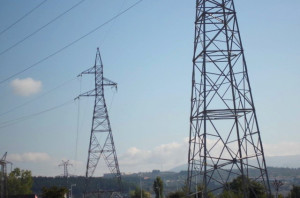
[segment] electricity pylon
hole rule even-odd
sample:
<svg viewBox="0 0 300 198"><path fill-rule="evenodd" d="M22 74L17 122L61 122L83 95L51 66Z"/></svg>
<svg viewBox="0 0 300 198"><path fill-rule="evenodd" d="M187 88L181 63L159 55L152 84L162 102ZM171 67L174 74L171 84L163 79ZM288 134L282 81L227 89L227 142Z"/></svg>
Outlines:
<svg viewBox="0 0 300 198"><path fill-rule="evenodd" d="M196 0L195 30L193 64L189 144L188 165L188 176L187 180L189 189L189 195L198 197L199 193L202 197L207 198L209 193L219 193L223 190L233 191L228 183L238 176L242 181L242 192L242 197L247 198L250 194L256 196L251 181L261 182L270 197L270 186L266 166L263 147L250 85L244 53L242 44L233 0ZM252 174L253 170L257 173Z"/></svg>
<svg viewBox="0 0 300 198"><path fill-rule="evenodd" d="M12 167L12 163L6 160L7 155L7 151L0 160L0 198L6 198L8 197L8 193L7 176L7 164L10 164Z"/></svg>
<svg viewBox="0 0 300 198"><path fill-rule="evenodd" d="M79 76L86 74L93 74L95 78L95 89L92 90L80 95L79 97L84 96L90 96L95 97L93 116L89 147L88 152L88 157L86 169L86 192L88 187L89 182L89 178L93 176L99 161L102 156L108 168L118 181L120 189L121 191L121 175L120 171L112 133L110 122L104 95L104 87L110 86L117 88L117 83L114 82L108 79L103 76L103 65L101 57L99 48L97 48L96 56L95 61L95 65L91 68L83 72Z"/></svg>
<svg viewBox="0 0 300 198"><path fill-rule="evenodd" d="M59 167L63 166L64 168L64 172L63 177L69 177L68 168L68 166L72 166L71 162L70 164L69 161L70 160L64 161L62 159L62 163L58 165Z"/></svg>

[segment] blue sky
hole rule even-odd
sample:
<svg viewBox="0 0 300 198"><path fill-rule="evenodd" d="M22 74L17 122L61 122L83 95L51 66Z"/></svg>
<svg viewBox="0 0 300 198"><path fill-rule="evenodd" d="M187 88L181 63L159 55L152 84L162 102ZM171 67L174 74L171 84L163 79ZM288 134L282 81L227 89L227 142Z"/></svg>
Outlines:
<svg viewBox="0 0 300 198"><path fill-rule="evenodd" d="M73 164L69 171L73 174L84 174L90 130L93 102L93 98L84 98L49 112L5 126L5 122L46 110L72 100L82 92L93 89L93 82L91 76L85 76L80 79L75 77L81 72L93 65L97 46L100 47L106 77L118 83L118 91L107 89L106 96L121 172L150 171L154 169L168 170L187 161L187 139L189 131L189 118L194 28L195 1L165 0L143 0L142 2L115 20L56 55L37 65L33 68L5 82L0 85L0 155L8 150L10 160L18 167L32 170L33 175L59 175L64 171L57 166L63 160L70 160ZM266 156L300 154L299 115L299 77L300 69L298 60L300 49L298 38L300 34L300 2L296 0L251 1L241 0L235 2L242 40L244 46L251 84ZM136 2L132 0L86 0L68 13L15 47L0 55L0 81L41 60L79 38ZM45 3L13 27L0 35L0 54L5 50L80 1L66 1L52 0ZM6 28L42 1L38 0L1 0L0 5L0 32ZM6 112L29 101L29 103L10 112ZM78 142L76 150L77 123L78 127ZM79 122L76 121L79 110Z"/></svg>

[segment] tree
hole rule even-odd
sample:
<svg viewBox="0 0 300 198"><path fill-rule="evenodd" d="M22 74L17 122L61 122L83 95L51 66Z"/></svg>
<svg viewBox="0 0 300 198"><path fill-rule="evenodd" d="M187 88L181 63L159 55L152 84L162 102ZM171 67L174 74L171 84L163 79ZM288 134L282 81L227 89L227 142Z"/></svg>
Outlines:
<svg viewBox="0 0 300 198"><path fill-rule="evenodd" d="M167 196L167 198L183 198L187 197L188 193L188 187L187 182L185 182L181 189L174 192L170 192Z"/></svg>
<svg viewBox="0 0 300 198"><path fill-rule="evenodd" d="M205 187L201 184L200 184L197 186L198 196L195 195L195 197L202 198L203 196L202 192L204 188ZM212 192L208 192L207 195L208 198L214 198L215 197L213 193Z"/></svg>
<svg viewBox="0 0 300 198"><path fill-rule="evenodd" d="M151 196L150 192L148 192L144 190L142 190L142 192L141 191L141 189L140 188L136 188L135 190L130 192L130 198L141 198L141 194L142 193L142 196L144 198L151 198Z"/></svg>
<svg viewBox="0 0 300 198"><path fill-rule="evenodd" d="M169 193L167 196L167 198L183 198L188 197L188 186L186 182L183 187L179 190L174 192ZM203 189L203 185L199 184L197 187L198 194L197 195L195 194L192 196L195 198L202 198L203 196L202 192L204 188ZM207 197L210 198L215 198L214 194L212 192L208 192Z"/></svg>
<svg viewBox="0 0 300 198"><path fill-rule="evenodd" d="M187 181L186 180L183 186L182 185L181 191L184 192L185 195L188 195L189 191L189 189Z"/></svg>
<svg viewBox="0 0 300 198"><path fill-rule="evenodd" d="M19 168L15 168L14 170L10 172L7 179L8 185L8 194L11 195L21 195L30 194L32 193L31 189L33 184L33 180L32 178L31 171L27 170L20 170Z"/></svg>
<svg viewBox="0 0 300 198"><path fill-rule="evenodd" d="M248 178L241 176L240 176L236 178L231 182L226 184L224 188L223 192L221 196L222 198L233 197L243 197L244 195L244 190L246 191L247 195L247 197L252 198L263 198L267 197L267 195L264 186L258 182L252 180ZM246 184L247 185L243 187L243 180L244 180Z"/></svg>
<svg viewBox="0 0 300 198"><path fill-rule="evenodd" d="M238 198L243 197L243 195L236 192L230 191L231 190L227 190L223 191L223 192L220 197L223 198Z"/></svg>
<svg viewBox="0 0 300 198"><path fill-rule="evenodd" d="M164 188L163 183L163 179L162 181L161 177L157 176L155 180L154 181L153 186L153 190L155 193L155 197L158 198L162 198L164 197L163 192Z"/></svg>
<svg viewBox="0 0 300 198"><path fill-rule="evenodd" d="M167 198L182 198L186 197L186 194L182 191L178 191L174 192L170 192L167 196Z"/></svg>
<svg viewBox="0 0 300 198"><path fill-rule="evenodd" d="M45 198L64 198L67 193L69 192L67 188L63 187L62 187L53 186L49 188L43 187L42 190L42 197Z"/></svg>
<svg viewBox="0 0 300 198"><path fill-rule="evenodd" d="M300 186L296 186L294 184L293 187L290 192L288 196L288 198L299 198L300 196Z"/></svg>
<svg viewBox="0 0 300 198"><path fill-rule="evenodd" d="M278 194L278 198L283 198L285 197L281 194Z"/></svg>

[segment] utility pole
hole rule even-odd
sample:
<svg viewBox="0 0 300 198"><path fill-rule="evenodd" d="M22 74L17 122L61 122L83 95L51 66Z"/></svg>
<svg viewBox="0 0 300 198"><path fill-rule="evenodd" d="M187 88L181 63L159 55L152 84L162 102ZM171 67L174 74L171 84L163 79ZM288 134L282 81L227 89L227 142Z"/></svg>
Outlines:
<svg viewBox="0 0 300 198"><path fill-rule="evenodd" d="M7 164L11 164L12 166L12 163L6 160L7 155L7 151L0 160L0 198L6 198L8 197L8 193L7 178Z"/></svg>
<svg viewBox="0 0 300 198"><path fill-rule="evenodd" d="M187 181L189 189L189 195L194 196L198 193L195 186L197 182L203 186L202 192L203 197L207 198L209 193L217 193L223 189L232 191L227 183L238 177L242 179L243 198L248 198L250 193L255 194L253 187L249 179L262 183L269 197L271 194L269 180L265 161L264 152L249 80L247 67L246 63L233 0L196 0L196 8L193 64L190 121L188 164L188 176ZM257 171L259 175L250 175L250 169Z"/></svg>
<svg viewBox="0 0 300 198"><path fill-rule="evenodd" d="M143 197L142 193L143 195L142 191L143 193L142 186L142 174L141 171L139 177L140 175L140 188L141 194L140 192L140 197L143 198Z"/></svg>
<svg viewBox="0 0 300 198"><path fill-rule="evenodd" d="M86 74L90 74L94 75L95 83L95 88L92 90L80 95L79 97L84 96L89 96L95 98L93 114L92 126L90 136L90 140L88 152L88 156L86 168L86 182L85 193L88 191L89 180L93 175L97 167L99 161L101 157L102 157L111 173L113 173L119 184L119 189L121 192L121 175L120 171L112 133L107 107L105 100L104 93L104 87L115 87L117 90L117 83L114 82L108 79L103 76L103 65L101 57L99 48L97 48L95 63L93 67L83 72L79 76Z"/></svg>
<svg viewBox="0 0 300 198"><path fill-rule="evenodd" d="M75 185L77 184L71 184L70 193L70 198L73 198L73 187L77 186Z"/></svg>

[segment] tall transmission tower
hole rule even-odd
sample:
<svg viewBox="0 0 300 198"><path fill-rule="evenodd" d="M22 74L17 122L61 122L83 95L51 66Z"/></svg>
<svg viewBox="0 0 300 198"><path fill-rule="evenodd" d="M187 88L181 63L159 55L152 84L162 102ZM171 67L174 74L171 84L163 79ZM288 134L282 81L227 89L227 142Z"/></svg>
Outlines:
<svg viewBox="0 0 300 198"><path fill-rule="evenodd" d="M99 48L97 48L95 63L93 67L83 72L79 76L86 74L93 74L95 79L95 89L92 90L80 95L79 97L84 96L91 96L95 97L93 116L89 147L88 152L88 157L86 169L86 192L88 187L89 182L89 178L93 176L99 161L102 156L107 166L110 171L117 179L121 191L121 175L120 171L112 133L109 117L105 100L104 93L104 87L108 86L117 88L117 83L114 82L108 79L103 76L103 65L101 57Z"/></svg>
<svg viewBox="0 0 300 198"><path fill-rule="evenodd" d="M265 189L267 194L270 195L270 186L266 166L263 147L250 85L244 53L242 44L233 0L196 0L195 30L193 64L189 144L188 165L188 176L187 180L189 188L190 196L198 196L200 192L202 197L207 198L209 193L217 194L224 190L234 191L227 183L238 177L242 180L242 197L247 198L251 194L253 198L258 196L253 189L251 181L261 182Z"/></svg>
<svg viewBox="0 0 300 198"><path fill-rule="evenodd" d="M6 160L7 152L6 152L0 160L0 198L6 198L8 197L8 193L7 178L7 164L11 164L12 166L12 163Z"/></svg>
<svg viewBox="0 0 300 198"><path fill-rule="evenodd" d="M73 165L70 163L69 164L69 160L65 161L64 161L62 159L62 163L58 165L59 167L63 166L64 170L63 178L64 177L69 177L68 168L68 167Z"/></svg>

